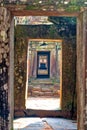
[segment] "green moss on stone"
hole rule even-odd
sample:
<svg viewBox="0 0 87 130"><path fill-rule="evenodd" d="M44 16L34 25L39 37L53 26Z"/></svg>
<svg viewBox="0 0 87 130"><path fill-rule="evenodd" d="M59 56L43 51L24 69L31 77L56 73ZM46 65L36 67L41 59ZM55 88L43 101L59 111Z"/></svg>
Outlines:
<svg viewBox="0 0 87 130"><path fill-rule="evenodd" d="M80 7L75 5L72 5L64 9L67 11L70 12L79 12L80 11Z"/></svg>
<svg viewBox="0 0 87 130"><path fill-rule="evenodd" d="M37 5L27 5L25 9L26 10L36 10L41 8Z"/></svg>

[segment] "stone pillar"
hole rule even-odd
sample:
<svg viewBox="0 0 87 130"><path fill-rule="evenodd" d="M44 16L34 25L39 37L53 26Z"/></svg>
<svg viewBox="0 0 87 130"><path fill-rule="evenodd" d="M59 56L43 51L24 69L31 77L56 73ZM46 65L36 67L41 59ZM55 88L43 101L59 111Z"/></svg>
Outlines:
<svg viewBox="0 0 87 130"><path fill-rule="evenodd" d="M62 100L61 104L62 110L70 113L71 118L75 115L76 111L76 90L75 92L76 88L76 49L75 45L76 47L75 39L71 39L67 38L69 39L64 39L63 43L62 44Z"/></svg>
<svg viewBox="0 0 87 130"><path fill-rule="evenodd" d="M33 54L34 52L33 64L33 77L36 78L37 76L37 51L35 49L34 51Z"/></svg>
<svg viewBox="0 0 87 130"><path fill-rule="evenodd" d="M50 76L51 78L55 78L56 76L56 52L54 48L51 52L51 56L50 65Z"/></svg>
<svg viewBox="0 0 87 130"><path fill-rule="evenodd" d="M10 124L11 124L9 128L11 130L12 127L13 129L13 125L14 113L14 19L12 16L11 20L10 31L10 59L9 57L10 62L9 75L9 100L11 108L10 109L10 113L11 117Z"/></svg>
<svg viewBox="0 0 87 130"><path fill-rule="evenodd" d="M31 76L31 49L30 45L27 46L29 47L28 54L28 80Z"/></svg>
<svg viewBox="0 0 87 130"><path fill-rule="evenodd" d="M25 100L26 94L26 89L27 73L27 51L28 43L27 38L23 38L22 34L20 37L16 37L16 40L14 44L14 51L15 49L14 54L14 108L15 112L14 115L17 116L24 116L24 112L23 112L25 108L25 104L26 98Z"/></svg>
<svg viewBox="0 0 87 130"><path fill-rule="evenodd" d="M11 112L10 114L11 110L11 102L9 101L12 101L8 99L12 98L10 96L12 95L9 95L10 91L10 87L11 87L9 84L10 75L9 77L10 69L10 62L11 62L9 58L10 56L9 49L10 51L9 47L10 49L10 29L11 17L10 13L6 8L2 7L0 7L0 130L7 130L11 129Z"/></svg>
<svg viewBox="0 0 87 130"><path fill-rule="evenodd" d="M84 126L85 124L85 130L87 130L87 12L86 10L83 14L84 21L83 24L84 25L83 30L84 28L83 33L83 41L84 39L83 43L85 44L85 72L86 84L85 97L85 114L84 112L85 116L84 121L85 119L84 123L85 122Z"/></svg>
<svg viewBox="0 0 87 130"><path fill-rule="evenodd" d="M78 130L86 130L87 128L87 11L83 12L82 15L81 13L77 19L77 104L78 110L77 115L78 119L77 117L78 123Z"/></svg>
<svg viewBox="0 0 87 130"><path fill-rule="evenodd" d="M60 78L59 77L58 72L58 66L59 68L58 63L58 45L56 43L56 51L55 49L56 53L56 79Z"/></svg>

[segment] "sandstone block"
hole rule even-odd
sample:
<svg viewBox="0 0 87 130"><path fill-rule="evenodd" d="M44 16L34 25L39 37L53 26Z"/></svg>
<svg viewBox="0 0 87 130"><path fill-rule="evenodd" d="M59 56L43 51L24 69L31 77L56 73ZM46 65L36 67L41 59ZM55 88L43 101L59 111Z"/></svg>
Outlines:
<svg viewBox="0 0 87 130"><path fill-rule="evenodd" d="M44 93L42 92L39 93L40 96L44 96Z"/></svg>
<svg viewBox="0 0 87 130"><path fill-rule="evenodd" d="M40 95L38 91L33 91L32 94L32 96L39 96Z"/></svg>
<svg viewBox="0 0 87 130"><path fill-rule="evenodd" d="M42 88L42 91L45 92L51 92L51 89L49 88Z"/></svg>
<svg viewBox="0 0 87 130"><path fill-rule="evenodd" d="M32 91L41 91L41 88L39 87L32 87Z"/></svg>
<svg viewBox="0 0 87 130"><path fill-rule="evenodd" d="M44 95L47 96L53 96L53 93L51 92L45 92Z"/></svg>

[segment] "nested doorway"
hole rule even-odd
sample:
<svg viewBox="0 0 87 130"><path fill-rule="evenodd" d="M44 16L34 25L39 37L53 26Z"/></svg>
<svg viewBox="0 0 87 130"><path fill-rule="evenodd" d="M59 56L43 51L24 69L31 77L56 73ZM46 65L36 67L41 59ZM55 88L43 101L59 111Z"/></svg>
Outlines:
<svg viewBox="0 0 87 130"><path fill-rule="evenodd" d="M79 44L78 44L78 48L77 48L77 57L78 57L78 61L77 61L78 63L77 63L77 66L80 68L78 69L77 78L78 78L78 81L80 81L78 82L79 85L78 86L81 86L77 88L79 89L79 92L81 90L80 87L82 88L82 91L84 87L83 87L83 81L82 84L81 84L81 78L80 78L79 73L81 69L83 69L84 68L83 65L85 63L81 62L81 60L79 60L83 58L84 59L84 56L82 55L80 56L80 51L83 50L83 46L82 43L85 43L83 41L85 41L86 42L87 41L82 39L82 37L81 37L82 36L82 31L85 30L82 27L85 27L85 26L83 26L83 23L82 23L84 20L83 20L83 17L86 13L85 13L85 10L84 13L83 13L80 15L80 13L79 14L80 16L79 16L77 14L78 18L77 19L78 19L78 23L80 23L80 25L78 24L78 28L80 29L78 31L79 32L79 35L78 36L80 36L81 39L82 39L82 41L81 40L79 41L79 37L77 37L77 41L79 43L80 41L81 47L79 46ZM82 125L82 127L81 128L83 128L83 121L81 122L81 115L83 120L83 115L82 115L83 114L83 108L81 109L81 113L80 116L78 115L80 117L80 124L79 124L79 121L78 124L80 128L80 124ZM81 106L81 102L77 104L79 104L78 106ZM78 94L78 97L81 97L81 96L79 96L79 95L81 95L80 93ZM80 19L80 16L82 16L82 20ZM84 98L82 98L82 103L83 103L83 100ZM83 96L84 92L82 93L82 96ZM79 64L79 63L82 63L82 64ZM80 73L80 75L83 73ZM84 79L82 79L85 82ZM81 54L83 54L82 52ZM79 56L81 57L79 58ZM79 65L81 66L79 67ZM83 106L85 105L83 104ZM36 12L35 13L36 14ZM69 15L71 15L69 14ZM19 13L20 14L20 13ZM58 14L57 14L58 15ZM64 15L64 14L63 14ZM81 35L81 36L80 35ZM82 42L82 43L81 43ZM83 61L83 60L82 60ZM82 77L82 76L81 76ZM82 85L82 86L81 85ZM81 100L80 100L81 101ZM79 108L80 109L80 108ZM79 112L78 113L79 113Z"/></svg>
<svg viewBox="0 0 87 130"><path fill-rule="evenodd" d="M28 47L27 64L27 89L26 96L27 94L26 107L28 109L34 109L53 110L57 110L61 109L61 99L62 95L61 88L61 81L62 65L61 67L62 61L62 40L58 39L29 39Z"/></svg>
<svg viewBox="0 0 87 130"><path fill-rule="evenodd" d="M37 54L37 78L50 78L50 51L38 51Z"/></svg>
<svg viewBox="0 0 87 130"><path fill-rule="evenodd" d="M67 38L68 39L63 39L63 46L62 50L63 56L63 64L62 62L61 67L64 69L62 70L61 68L62 80L60 80L60 86L62 86L62 91L61 102L62 110L68 110L70 113L72 108L72 114L73 112L73 107L75 103L75 93L74 95L76 85L75 78L74 74L75 74L75 56L76 52L74 53L73 54L73 50L75 51L75 39ZM57 54L60 49L56 42L60 42L61 41L57 39L55 40L54 38L55 44L51 43L50 43L52 39L42 39L41 38L43 38L43 34L41 34L41 33L41 29L43 30L43 27L39 25L40 28L39 33L41 35L40 38L40 39L34 39L29 44L29 67L30 65L29 72L29 78L29 82L31 82L32 76L35 80L36 76L36 71L35 67L37 67L36 63L37 63L36 59L37 55L37 51L44 51L48 45L49 47L49 52L51 48L52 52L53 50L52 54L51 59L52 57L52 61L50 65L50 78L52 78L52 82L55 82L55 79L59 79L58 76L58 66L56 61L58 60ZM25 53L25 49L22 47L25 46L27 48L26 42L24 41L23 40L23 37L19 39L20 44L23 42L23 44L18 51L20 50L21 56L16 56L20 58L23 57L25 56L25 60L26 58L26 54L23 54L24 51ZM22 59L17 61L19 66L20 66L20 71L19 69L20 74L19 75L21 74L21 70L25 75L24 70L25 72L26 70L23 65L25 65L26 67L25 61L23 58ZM51 32L53 36L56 36L57 34L54 35L54 25L51 25L48 29L49 29L49 33ZM23 96L25 96L25 89L28 90L25 88L25 82L22 82L22 85L20 86L24 86L21 90L23 92ZM43 42L48 42L49 44L43 48L41 46ZM25 106L24 102L25 104L24 98L21 99L21 104L23 103L23 107L21 106L23 109ZM19 108L20 105L17 97L16 104ZM23 80L18 80L18 84L16 81L15 85L18 85ZM66 34L66 28L63 34L64 34L68 35L68 33ZM17 26L17 31L19 30L20 26ZM33 92L29 90L29 95ZM33 81L34 84L35 82L34 86L36 86L36 82ZM28 34L28 35L31 34L31 29L29 33ZM45 29L46 27L45 31L48 31L46 26ZM21 54L21 49L24 49L22 52ZM21 97L21 95L17 95L19 97ZM25 32L24 29L23 27L23 32ZM24 75L23 79L25 79L26 80ZM55 85L55 89L56 87L58 85ZM35 32L33 29L32 32ZM37 33L36 33L37 36L39 34ZM29 87L30 90L32 87L31 85L31 88ZM57 33L57 29L55 32ZM43 94L41 93L39 92L39 94ZM27 28L26 26L25 30ZM61 34L62 36L62 31ZM35 95L36 91L34 94ZM58 91L57 94L58 96ZM71 34L70 36L72 36ZM18 46L17 47L18 50ZM16 59L18 58L14 58ZM20 60L20 64L19 62ZM17 66L16 68L18 68ZM18 89L17 91L19 91ZM14 94L16 95L16 93ZM58 17L57 18L58 20ZM72 35L72 32L71 33ZM74 34L75 36L75 33ZM38 42L39 41L41 42ZM72 48L73 46L73 49ZM52 49L53 48L55 49ZM48 52L48 49L47 50ZM56 58L55 56L56 55ZM19 89L19 86L18 87Z"/></svg>

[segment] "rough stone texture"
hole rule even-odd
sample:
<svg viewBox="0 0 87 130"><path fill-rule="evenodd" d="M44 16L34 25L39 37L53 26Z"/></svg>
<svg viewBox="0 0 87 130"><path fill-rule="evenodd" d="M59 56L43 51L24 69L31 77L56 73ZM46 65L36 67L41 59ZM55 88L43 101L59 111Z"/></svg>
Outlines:
<svg viewBox="0 0 87 130"><path fill-rule="evenodd" d="M71 116L75 115L73 114L76 113L76 75L75 77L76 73L76 46L75 48L76 44L74 39L74 41L71 39L67 39L69 40L65 40L62 45L62 109L65 110L69 110L71 112Z"/></svg>
<svg viewBox="0 0 87 130"><path fill-rule="evenodd" d="M2 7L0 7L0 129L3 130L8 130L9 128L9 121L10 113L9 98L9 83L8 85L9 81L9 39L10 35L9 37L10 25L10 12L6 9Z"/></svg>
<svg viewBox="0 0 87 130"><path fill-rule="evenodd" d="M0 27L3 26L3 27L2 32L1 29L0 28L1 33L0 31L0 46L1 52L0 50L0 55L1 63L0 61L1 66L0 67L1 67L0 74L1 76L0 81L0 119L1 117L0 122L0 129L5 130L9 129L8 128L8 120L9 122L8 117L9 114L8 109L8 88L9 88L8 85L8 70L9 66L8 62L9 56L9 49L5 49L8 48L9 48L9 44L8 40L4 41L4 40L8 38L9 28L10 27L6 25L8 22L9 17L9 13L10 12L6 13L6 10L1 8L0 6ZM85 38L85 42L83 42L82 37L82 32L83 32L82 30L83 26L82 27L83 21L82 23L83 20L81 16L79 20L79 22L82 22L78 23L78 27L79 25L80 24L78 36L80 36L80 39L78 40L78 44L77 48L78 52L77 58L78 60L77 64L78 64L77 68L79 68L79 72L77 73L78 77L78 78L77 82L79 83L78 86L78 115L79 118L78 123L78 130L86 130L87 128L87 103L85 102L85 107L84 106L84 102L85 100L86 102L86 99L84 91L85 89L83 85L84 85L83 81L81 80L83 80L83 76L82 72L83 68L83 65L82 65L84 57L83 56L83 48L82 44L86 43L86 37ZM85 30L86 28L86 24L83 24L85 25L84 28L85 32L84 30L85 37L87 31ZM87 12L83 14L85 14L85 20L87 20L87 15L86 17ZM7 17L5 18L7 19L3 19L2 15ZM1 49L3 45L5 46L4 49ZM85 127L84 129L83 125L85 122ZM6 82L7 86L7 87L5 86L4 86ZM3 22L1 24L1 18ZM4 31L3 30L4 29L6 29L6 32ZM5 66L6 70L5 72L4 68ZM6 58L6 54L7 56L7 61ZM5 115L4 117L2 116L1 115ZM5 55L3 54L1 53L5 53ZM0 2L1 4L2 0ZM8 50L8 52L5 51ZM7 16L5 15L8 14ZM3 61L4 58L4 63ZM3 77L3 81L2 79ZM5 93L5 97L4 95ZM85 109L84 111L84 107ZM83 120L84 117L84 121Z"/></svg>
<svg viewBox="0 0 87 130"><path fill-rule="evenodd" d="M15 67L14 74L14 107L15 111L17 109L25 109L25 100L26 84L26 78L27 62L27 42L25 38L24 40L21 36L20 38L16 38L15 41L15 51L14 62L15 66L13 67Z"/></svg>
<svg viewBox="0 0 87 130"><path fill-rule="evenodd" d="M77 34L77 44L78 42L77 47L77 89L78 95L77 94L78 99L77 97L78 112L77 115L78 113L78 129L81 130L86 130L87 128L87 89L86 91L87 87L87 77L86 79L87 75L87 53L86 55L87 51L87 11L83 12L85 13L80 13L82 14L78 17L78 21L76 22L78 22L77 26L78 24L77 29L78 27Z"/></svg>
<svg viewBox="0 0 87 130"><path fill-rule="evenodd" d="M85 49L84 51L83 36L83 15L82 13L79 17L77 23L78 21L77 27L78 31L77 29L77 36L78 34L77 40L77 44L78 42L77 47L77 93L78 91L77 95L78 93L77 97L77 101L78 111L77 113L78 125L79 123L78 128L79 130L83 130L85 129L84 126L84 104L85 100L84 102L85 91L84 93L85 89L84 87L85 87L84 77L85 79L84 75L85 77L84 68L85 67L84 60L84 53Z"/></svg>
<svg viewBox="0 0 87 130"><path fill-rule="evenodd" d="M86 64L85 67L86 71L85 69L86 81L86 87L84 100L86 97L85 106L85 117L84 118L85 122L84 126L85 124L85 130L87 129L87 54L86 56L87 48L87 12L86 10L83 16L85 17L83 17L84 21L84 28L82 29L84 29L83 33L84 31L83 35L85 46L86 44L85 51L85 60Z"/></svg>
<svg viewBox="0 0 87 130"><path fill-rule="evenodd" d="M75 39L67 39L69 38L65 39L67 40L63 39L64 43L63 41L63 70L62 69L63 75L63 81L62 79L63 84L61 85L63 85L62 89L63 93L62 98L62 106L63 110L69 110L71 112L71 116L73 116L73 111L77 110L76 109L76 100L74 94L74 90L76 86L75 83L76 82L75 79L75 68L76 64L75 62L76 58L74 54L76 53L74 49L75 49L76 43L75 44ZM53 39L57 39L61 37L61 38L68 37L75 37L75 32L70 35L69 34L69 30L66 28L65 28L63 32L59 33L59 31L58 26L46 26L48 25L44 26L43 25L39 26L16 26L16 31L15 29L16 34L15 37L19 39L19 38L23 37L24 40L27 35L30 38L44 38L44 39L48 38ZM16 94L16 95L18 99L18 100L19 101L15 100L20 103L19 100L18 94ZM17 56L18 57L14 59L16 59L19 58L18 62L19 60L20 62L20 58L21 57ZM18 52L15 49L16 54L16 56ZM40 95L40 93L39 95L37 91L37 96ZM60 27L60 30L62 30L62 27ZM45 95L42 93L41 91L41 95ZM23 97L21 96L22 97L21 100L24 101L24 99L22 100ZM20 80L17 80L16 83L17 85L17 82ZM71 32L72 30L72 29L70 30ZM16 66L16 61L15 64ZM24 70L26 69L21 69ZM31 94L30 92L29 95ZM74 100L74 105L73 103ZM72 26L71 24L70 26ZM68 30L68 32L66 31ZM55 36L54 34L55 32ZM21 68L20 66L19 68ZM21 89L20 91L22 91ZM74 27L75 29L75 26ZM71 42L68 42L69 41ZM22 51L21 52L22 54ZM20 107L20 104L19 105Z"/></svg>
<svg viewBox="0 0 87 130"><path fill-rule="evenodd" d="M4 0L6 1L1 0L0 3L1 5L6 4L4 5L11 4L15 6L17 7L15 8L14 6L13 9L11 8L13 10L14 8L14 10L18 9L17 10L23 9L32 10L40 10L47 11L45 10L52 11L54 10L64 12L62 11L72 12L79 11L83 9L86 8L86 4L84 4L84 0L73 0L75 1L71 0L68 0L67 4L66 1L67 0L60 1L62 0L54 0L56 1L50 0L40 0L42 1L38 0ZM84 8L81 8L81 6L84 7Z"/></svg>
<svg viewBox="0 0 87 130"><path fill-rule="evenodd" d="M28 92L28 96L32 96L36 97L40 96L49 97L59 97L60 95L60 88L59 90L60 86L58 83L56 86L51 84L52 85L48 84L43 84L45 83L41 84L43 83L40 84L40 80L39 83L36 85L35 85L32 83L31 82L32 86L29 85ZM39 87L38 88L38 86L39 86Z"/></svg>

